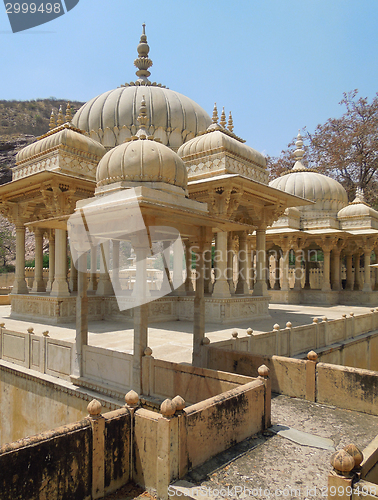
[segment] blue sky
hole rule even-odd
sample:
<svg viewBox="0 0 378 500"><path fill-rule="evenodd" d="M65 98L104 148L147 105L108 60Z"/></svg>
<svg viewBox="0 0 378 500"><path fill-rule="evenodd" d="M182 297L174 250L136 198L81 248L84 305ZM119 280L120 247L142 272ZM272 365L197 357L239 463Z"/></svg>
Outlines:
<svg viewBox="0 0 378 500"><path fill-rule="evenodd" d="M211 115L214 102L234 114L234 133L247 140L247 144L266 154L278 155L300 128L306 126L311 131L330 117L340 116L344 109L339 105L343 92L358 88L362 96L372 99L378 90L378 32L378 0L244 0L174 1L80 0L79 4L65 15L47 24L21 33L12 34L4 6L0 4L0 28L1 60L0 99L32 99L52 96L84 101L136 78L133 64L143 21L145 23L153 66L150 79L188 96L197 102Z"/></svg>

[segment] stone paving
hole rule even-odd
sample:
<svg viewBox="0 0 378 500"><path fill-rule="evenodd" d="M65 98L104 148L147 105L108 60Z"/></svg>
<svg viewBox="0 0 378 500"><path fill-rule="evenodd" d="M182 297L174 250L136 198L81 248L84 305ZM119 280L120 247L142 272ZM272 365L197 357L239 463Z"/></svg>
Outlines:
<svg viewBox="0 0 378 500"><path fill-rule="evenodd" d="M209 493L223 490L224 497L229 499L244 498L255 498L264 499L287 498L296 499L327 498L327 477L331 468L329 461L332 451L300 445L268 431L253 437L187 475L187 480L201 486ZM350 443L354 443L362 450L378 433L378 417L309 402L284 396L278 396L272 399L272 422L288 426L314 435L332 439L335 448L339 449ZM233 458L232 454L241 454Z"/></svg>
<svg viewBox="0 0 378 500"><path fill-rule="evenodd" d="M225 326L206 323L206 336L213 342L230 339L232 331L236 329L239 333L239 337L246 334L246 329L250 327L257 333L272 330L273 325L277 323L284 328L288 320L295 326L312 323L313 318L325 316L329 319L338 319L344 313L348 314L353 311L356 315L371 311L369 307L353 306L311 306L276 304L271 304L269 308L270 318L262 320L251 319L231 326ZM153 351L153 356L160 359L177 362L191 362L193 322L187 321L172 321L168 322L151 324L149 328L149 345ZM133 345L133 331L131 322L126 323L105 321L89 322L89 344L122 352L132 353ZM49 330L50 337L73 342L75 338L75 325L71 323L57 326L28 320L15 320L10 318L10 306L0 306L0 322L4 322L7 328L23 332L32 326L36 335L41 335L44 330Z"/></svg>
<svg viewBox="0 0 378 500"><path fill-rule="evenodd" d="M210 498L222 498L232 500L253 499L266 500L286 499L301 500L325 499L328 497L327 486L328 473L331 469L329 462L332 451L301 445L268 431L258 434L215 457L186 475L185 480L194 486L190 491L199 500L206 500ZM378 433L378 417L319 404L285 396L277 396L272 398L272 423L288 426L313 435L331 439L337 450L350 443L354 443L362 450ZM108 497L109 500L128 500L149 495L141 490L133 490L129 486Z"/></svg>

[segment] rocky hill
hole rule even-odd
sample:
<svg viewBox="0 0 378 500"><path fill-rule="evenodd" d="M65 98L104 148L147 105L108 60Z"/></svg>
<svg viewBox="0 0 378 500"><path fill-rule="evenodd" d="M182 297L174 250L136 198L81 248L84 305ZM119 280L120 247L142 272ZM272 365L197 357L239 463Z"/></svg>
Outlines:
<svg viewBox="0 0 378 500"><path fill-rule="evenodd" d="M34 141L36 137L45 133L49 130L49 122L52 109L56 115L61 105L65 112L67 101L53 98L47 99L40 99L29 101L10 101L0 100L0 184L3 184L11 180L11 169L15 163L15 156L19 150L29 143ZM75 101L70 103L73 113L84 103Z"/></svg>
<svg viewBox="0 0 378 500"><path fill-rule="evenodd" d="M18 151L49 130L49 122L52 109L56 116L61 105L65 113L67 101L53 98L47 99L40 99L29 101L10 101L0 100L0 185L11 181L11 170L15 163L15 158ZM34 238L32 234L27 233L26 242L26 257L31 258L34 253ZM13 227L7 220L0 216L0 238L2 232L13 232ZM75 101L70 101L72 113L81 107L83 103Z"/></svg>

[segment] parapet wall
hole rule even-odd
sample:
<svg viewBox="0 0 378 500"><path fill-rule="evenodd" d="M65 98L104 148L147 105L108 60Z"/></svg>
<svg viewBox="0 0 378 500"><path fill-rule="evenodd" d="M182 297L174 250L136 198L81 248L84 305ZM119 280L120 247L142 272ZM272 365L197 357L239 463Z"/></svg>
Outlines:
<svg viewBox="0 0 378 500"><path fill-rule="evenodd" d="M193 404L207 399L229 390L236 388L253 380L254 378L225 372L191 366L186 366L181 364L160 360L150 356L143 356L142 363L143 382L142 386L144 395L163 399L171 397L175 394L179 394L184 398L187 403Z"/></svg>
<svg viewBox="0 0 378 500"><path fill-rule="evenodd" d="M92 398L89 394L69 383L65 383L48 376L44 376L33 371L18 367L0 360L0 405L2 409L2 418L0 424L0 445L11 442L64 425L80 420L87 415L86 405ZM112 410L120 406L105 397L98 396L105 411Z"/></svg>
<svg viewBox="0 0 378 500"><path fill-rule="evenodd" d="M228 370L247 376L256 376L257 369L262 363L270 369L270 375L272 391L281 394L305 399L374 415L378 415L378 372L317 362L317 356L315 352L309 353L311 359L303 360L288 358L281 356L265 356L232 350L222 349L209 345L207 349L207 367L216 370Z"/></svg>
<svg viewBox="0 0 378 500"><path fill-rule="evenodd" d="M185 407L185 401L180 397L164 401L158 412L139 407L138 394L131 390L126 396L127 406L101 415L101 404L95 399L87 406L90 416L78 422L0 447L0 482L1 500L85 500L101 498L132 480L147 489L154 490L159 498L168 500L168 488L171 482L183 477L190 468L201 464L215 455L270 425L270 386L266 368L257 379L196 404ZM20 479L20 470L26 472Z"/></svg>
<svg viewBox="0 0 378 500"><path fill-rule="evenodd" d="M184 410L186 414L187 451L188 463L189 468L195 467L220 452L258 432L264 428L264 408L265 404L264 389L264 383L260 380L256 380L204 401L195 404ZM221 428L222 439L220 439L220 430Z"/></svg>
<svg viewBox="0 0 378 500"><path fill-rule="evenodd" d="M215 347L252 353L256 355L269 356L280 356L304 358L310 350L315 350L322 361L378 371L378 309L372 309L370 313L356 315L352 313L348 316L344 314L341 319L329 320L325 318L314 318L313 323L294 327L288 322L282 330L279 325L274 325L273 331L255 334L251 330L247 331L247 335L240 338L237 331L232 339L211 343Z"/></svg>
<svg viewBox="0 0 378 500"><path fill-rule="evenodd" d="M57 499L87 500L91 498L92 454L92 443L91 424L87 419L82 421L18 441L0 448L0 488L2 500Z"/></svg>

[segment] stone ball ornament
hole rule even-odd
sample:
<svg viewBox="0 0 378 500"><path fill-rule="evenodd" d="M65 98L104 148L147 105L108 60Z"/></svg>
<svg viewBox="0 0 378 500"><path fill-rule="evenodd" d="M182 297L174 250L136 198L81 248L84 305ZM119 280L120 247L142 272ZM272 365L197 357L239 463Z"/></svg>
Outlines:
<svg viewBox="0 0 378 500"><path fill-rule="evenodd" d="M346 451L343 449L332 454L330 461L333 468L338 472L344 474L348 473L354 468L355 464L354 458Z"/></svg>
<svg viewBox="0 0 378 500"><path fill-rule="evenodd" d="M344 449L347 453L351 455L354 460L354 468L359 468L363 460L363 454L359 448L354 444L350 444L346 446L345 445Z"/></svg>
<svg viewBox="0 0 378 500"><path fill-rule="evenodd" d="M98 400L94 399L88 404L87 409L88 412L90 416L97 416L101 414L102 405L101 404Z"/></svg>

